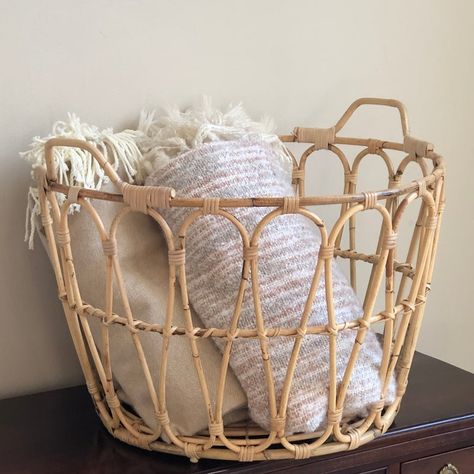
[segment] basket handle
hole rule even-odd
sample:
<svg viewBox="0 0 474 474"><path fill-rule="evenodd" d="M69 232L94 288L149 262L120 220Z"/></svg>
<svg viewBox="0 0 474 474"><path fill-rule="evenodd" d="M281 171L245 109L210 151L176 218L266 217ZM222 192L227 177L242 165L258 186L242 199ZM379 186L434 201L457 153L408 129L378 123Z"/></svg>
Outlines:
<svg viewBox="0 0 474 474"><path fill-rule="evenodd" d="M352 103L343 115L335 125L335 132L338 133L347 123L357 109L363 105L374 105L390 107L398 109L400 116L401 126L404 138L409 135L409 123L406 108L400 101L393 99L371 98L360 98Z"/></svg>

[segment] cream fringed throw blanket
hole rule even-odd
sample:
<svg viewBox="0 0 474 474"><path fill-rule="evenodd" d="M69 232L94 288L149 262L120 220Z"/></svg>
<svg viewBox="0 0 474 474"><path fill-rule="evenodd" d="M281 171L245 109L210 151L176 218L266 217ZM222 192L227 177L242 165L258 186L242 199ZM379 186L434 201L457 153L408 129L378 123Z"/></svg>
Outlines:
<svg viewBox="0 0 474 474"><path fill-rule="evenodd" d="M146 180L147 185L174 187L178 196L220 198L293 195L290 170L277 144L265 135L255 133L253 137L222 141L205 140L193 149L193 140L188 140L188 151L159 157L152 172ZM302 216L286 215L277 218L267 226L259 241L259 277L263 316L266 327L296 327L302 314L315 267L320 238L316 227ZM206 327L228 328L232 317L242 273L242 241L235 227L220 216L207 215L193 222L186 236L186 278L190 301ZM328 336L307 336L303 343L293 381L287 413L286 433L315 431L326 421L329 359ZM247 395L251 418L265 428L270 429L270 419L261 352L258 340L241 338L234 341L230 364ZM347 395L343 416L366 415L369 408L380 399L381 385L378 374L382 355L381 349L374 333L369 331L355 367ZM335 310L338 324L363 316L360 303L335 263L333 269L333 286ZM271 363L278 399L295 339L286 337L269 337ZM354 343L355 333L345 331L339 334L337 342L337 374L340 381ZM257 224L271 209L253 208L230 209L251 235ZM327 324L324 280L322 275L308 325ZM162 130L156 123L144 145L149 150L164 150L159 146L170 129L183 129L183 120L174 126L175 115ZM255 328L255 312L251 289L245 292L239 324L239 328ZM175 234L185 218L192 210L183 207L161 211ZM212 124L207 123L198 129L196 136L205 135ZM394 395L394 382L386 398L390 401ZM191 120L186 133L194 133ZM224 343L216 338L216 342L222 350Z"/></svg>

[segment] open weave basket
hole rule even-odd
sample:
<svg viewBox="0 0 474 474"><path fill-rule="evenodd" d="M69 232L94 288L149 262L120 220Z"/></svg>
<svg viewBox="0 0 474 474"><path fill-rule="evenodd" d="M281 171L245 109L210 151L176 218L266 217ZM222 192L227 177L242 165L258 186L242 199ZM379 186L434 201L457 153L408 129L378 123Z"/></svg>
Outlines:
<svg viewBox="0 0 474 474"><path fill-rule="evenodd" d="M294 158L293 182L296 188L296 196L234 199L202 199L176 198L173 189L130 185L123 182L97 149L90 143L74 139L51 139L45 144L46 169L37 169L37 176L42 218L61 301L90 394L103 423L113 436L130 444L147 449L188 456L192 461L205 458L247 461L290 458L300 459L356 448L385 432L393 421L402 400L422 320L433 269L444 201L444 170L442 158L433 151L433 145L410 136L406 111L401 102L384 99L359 99L351 105L334 127L328 129L296 128L293 134L281 137L282 141L310 144L298 161ZM169 253L169 298L174 298L175 282L180 281L184 308L189 308L184 275L185 249L184 235L192 222L204 214L221 215L237 227L243 241L242 278L239 295L250 285L255 297L259 298L258 279L248 277L258 270L258 234L269 221L284 213L297 213L309 219L320 228L321 246L318 264L324 268L328 319L326 325L308 326L306 313L293 328L266 328L261 314L256 310L254 328L239 329L238 324L239 302L229 328L194 327L188 310L186 327L173 326L173 304L168 305L167 319L163 326L151 325L130 310L119 316L111 310L93 307L82 299L76 276L68 227L68 207L75 203L82 204L82 209L95 219L106 257L106 291L112 294L116 284L123 298L127 299L115 238L120 219L129 212L143 212L159 224L165 236ZM272 429L268 433L256 426L223 426L222 410L226 375L233 343L236 338L256 338L260 343L265 378L260 381L267 386ZM320 432L285 435L285 417L291 383L304 337L329 337L329 365L327 426ZM188 337L205 404L210 407L208 430L196 435L182 436L173 432L167 410L166 379L174 375L165 371L170 338ZM118 399L107 345L99 354L90 327L90 318L99 319L107 332L112 324L129 333L134 342L143 372L143 384L147 385L159 424L156 430L151 429ZM380 374L385 392L392 376L396 376L397 388L395 400L384 408L384 400L372 408L367 417L343 423L341 419L348 384L367 330L375 323L383 326ZM117 194L67 186L58 182L53 157L53 147L80 147L94 157L117 188ZM350 284L356 289L356 272L359 265L370 265L370 276L364 296L364 317L337 325L332 299L331 260L349 258ZM338 134L360 105L380 105L397 108L400 115L403 134L403 143L372 139L343 137ZM344 194L327 196L305 196L305 169L309 158L318 156L318 150L329 150L341 164L344 174ZM226 339L219 384L214 398L208 393L196 338L222 338ZM280 403L276 403L268 341L272 337L289 337L295 341ZM360 164L367 155L380 156L388 172L388 188L381 191L360 193L356 189ZM379 238L374 254L363 253L356 247L356 216L369 210L378 214L380 224L371 229ZM161 370L158 386L154 386L140 342L143 330L164 341L160 361ZM341 331L354 331L356 340L341 384L336 379L337 336ZM271 208L252 236L232 215L232 209L240 207L265 207ZM411 239L405 256L397 255L397 237L406 209L419 202L418 218L410 232ZM194 208L183 225L180 238L173 235L160 213L160 209L178 206ZM95 199L124 203L111 229L102 228L92 205ZM308 206L337 206L339 217L332 228L328 228ZM408 165L413 162L421 169L420 179L403 184L402 178ZM400 163L395 167L387 151L404 152ZM384 297L381 311L373 311L380 287ZM351 164L343 151L355 146L357 153ZM58 206L57 192L69 197L62 206ZM343 234L349 243L348 248L342 249Z"/></svg>

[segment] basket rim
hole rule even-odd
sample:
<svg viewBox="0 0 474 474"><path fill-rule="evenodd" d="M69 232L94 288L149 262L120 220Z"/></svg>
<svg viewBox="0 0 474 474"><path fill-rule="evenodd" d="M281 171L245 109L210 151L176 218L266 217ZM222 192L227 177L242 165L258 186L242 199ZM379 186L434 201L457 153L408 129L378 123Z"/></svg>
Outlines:
<svg viewBox="0 0 474 474"><path fill-rule="evenodd" d="M373 98L359 98L350 105L334 126L327 128L308 128L296 127L291 134L278 137L284 143L305 143L309 145L308 155L321 149L329 150L339 154L343 152L335 145L349 145L367 147L366 152L372 154L383 154L383 149L405 152L414 162L424 158L433 161L433 169L419 180L400 185L401 170L394 171L389 180L395 182L396 186L374 191L370 189L360 193L313 196L299 196L299 206L324 205L352 203L366 203L368 193L375 202L415 192L422 194L426 188L444 176L445 171L443 157L434 151L433 144L417 139L410 135L407 111L403 103L395 99ZM143 193L144 186L124 183L110 164L93 143L80 139L55 137L48 140L45 144L46 179L43 181L45 189L68 195L71 187L58 182L57 171L53 157L53 147L78 147L90 153L104 171L105 175L115 184L119 193L106 192L75 186L75 195L80 198L89 198L117 202L124 202L125 187L134 194ZM366 105L396 108L399 114L403 143L367 138L358 138L339 136L338 134L350 120L356 110ZM158 187L160 196L156 201L147 205L152 208L173 207L202 208L208 205L209 198L198 198L176 197L175 189ZM219 198L219 206L223 208L272 207L283 207L287 199L296 196L276 197L255 197L248 198ZM303 171L294 158L291 154L294 170ZM346 176L350 173L350 169L344 169Z"/></svg>
<svg viewBox="0 0 474 474"><path fill-rule="evenodd" d="M317 195L299 197L300 206L341 204L348 203L364 203L366 192L373 193L378 201L409 194L415 192L420 192L423 188L431 185L446 174L443 157L434 151L429 151L425 156L421 157L417 155L414 159L425 158L433 161L434 167L430 174L416 181L412 181L396 188L387 188L375 191L368 191L353 194ZM283 207L285 197L279 197L224 198L220 198L220 208L269 207ZM84 140L65 138L52 138L45 145L46 150L59 146L78 147L90 152L96 159L98 155L108 164L95 146ZM116 202L124 202L123 193L115 193L100 191L83 187L78 187L78 197L95 199ZM205 198L196 198L176 197L172 194L169 198L169 207L177 207L200 208L205 205ZM71 186L59 183L55 175L51 173L51 169L47 169L47 175L45 185L45 189L68 195ZM339 137L335 140L336 144L368 146L371 139L362 139L343 137ZM105 173L119 190L122 182L119 178L115 179L113 169L109 166L104 166ZM392 142L383 142L383 148L405 152L404 144ZM293 135L280 136L284 142L294 142ZM127 185L136 188L144 188L140 185ZM334 144L329 146L335 148Z"/></svg>

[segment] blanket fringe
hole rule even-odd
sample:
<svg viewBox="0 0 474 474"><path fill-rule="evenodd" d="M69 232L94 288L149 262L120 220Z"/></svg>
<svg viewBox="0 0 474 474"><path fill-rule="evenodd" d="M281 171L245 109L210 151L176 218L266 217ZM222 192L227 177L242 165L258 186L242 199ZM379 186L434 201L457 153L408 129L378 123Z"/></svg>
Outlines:
<svg viewBox="0 0 474 474"><path fill-rule="evenodd" d="M25 159L32 164L32 178L35 166L45 166L44 145L50 138L59 137L78 138L95 144L116 171L120 167L128 181L141 184L144 178L141 169L142 155L137 145L137 139L143 135L142 131L126 130L115 134L112 128L101 130L96 126L82 122L75 114L68 114L67 120L54 123L51 134L45 137L35 137L28 150L19 154ZM58 181L62 184L85 187L98 190L109 181L103 170L90 153L78 148L56 147L53 154L54 163L58 171ZM28 199L25 228L25 240L31 250L34 246L35 224L35 217L40 214L38 191L35 186L31 186L28 193ZM77 212L80 207L76 204L70 207L69 212ZM58 194L57 198L60 205L66 200L64 196Z"/></svg>
<svg viewBox="0 0 474 474"><path fill-rule="evenodd" d="M273 121L267 117L262 118L260 122L253 121L246 112L241 104L229 105L225 111L214 108L210 98L203 96L200 102L183 111L176 106L166 109L156 118L154 112L142 111L139 122L138 130L143 134L137 142L143 156L143 174L148 175L166 165L173 158L183 153L209 142L239 140L245 137L262 141L272 146L282 158L284 162L291 166L291 159L286 149L274 132L275 127Z"/></svg>

